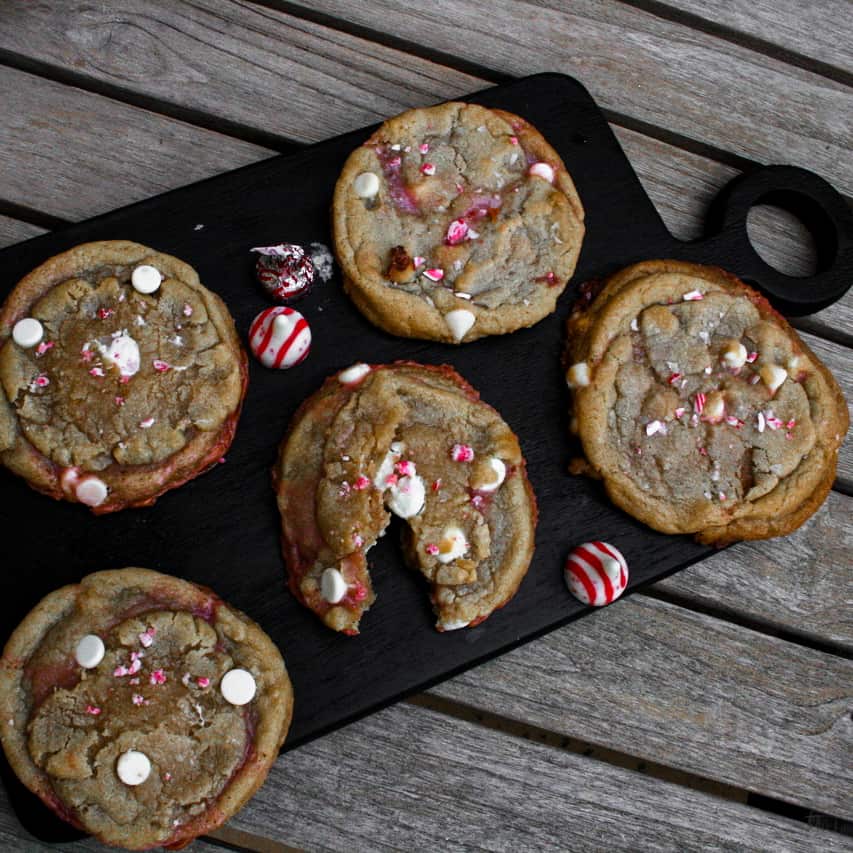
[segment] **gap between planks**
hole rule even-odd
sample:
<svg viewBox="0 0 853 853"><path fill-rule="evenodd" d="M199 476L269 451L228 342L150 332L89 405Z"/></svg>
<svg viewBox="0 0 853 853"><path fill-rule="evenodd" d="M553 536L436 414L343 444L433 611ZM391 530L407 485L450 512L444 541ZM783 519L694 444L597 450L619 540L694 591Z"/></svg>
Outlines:
<svg viewBox="0 0 853 853"><path fill-rule="evenodd" d="M660 763L643 759L587 741L570 737L548 729L502 716L453 699L422 692L403 700L405 704L430 710L451 718L464 721L519 739L535 742L554 749L582 756L587 759L599 762L751 807L764 812L781 815L811 825L818 825L843 834L851 834L843 828L846 822L834 816L815 811L767 796L754 794L742 788L721 782Z"/></svg>

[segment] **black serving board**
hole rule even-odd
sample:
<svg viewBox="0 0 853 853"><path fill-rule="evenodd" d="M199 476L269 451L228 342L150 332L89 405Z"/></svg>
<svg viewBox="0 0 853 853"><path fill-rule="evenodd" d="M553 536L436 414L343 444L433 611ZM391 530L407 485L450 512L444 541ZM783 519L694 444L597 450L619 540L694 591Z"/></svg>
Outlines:
<svg viewBox="0 0 853 853"><path fill-rule="evenodd" d="M83 506L51 502L5 471L0 471L0 494L7 542L29 543L24 559L6 556L0 582L0 621L6 635L44 594L95 570L140 565L203 583L257 620L283 650L296 694L295 714L286 750L589 613L566 591L561 570L569 548L583 541L603 538L623 550L631 569L629 592L704 558L711 551L686 538L657 534L611 506L599 484L565 473L573 449L567 434L567 393L560 364L564 324L578 283L641 259L670 257L720 265L765 289L782 311L806 314L839 298L853 279L853 226L846 204L830 186L808 171L786 167L763 168L729 186L712 207L709 237L689 245L670 236L594 101L579 82L559 74L542 74L478 93L467 99L516 112L537 126L565 160L585 207L587 231L576 274L553 315L527 330L458 347L396 338L375 329L355 309L341 290L339 275L315 288L298 306L311 324L314 338L310 357L297 368L279 373L252 361L249 391L235 441L224 464L157 501L154 507L95 518ZM402 563L395 529L371 551L371 568L378 599L362 622L362 634L354 639L331 632L287 593L279 547L279 523L269 475L277 447L296 408L331 373L358 360L379 363L399 359L453 365L502 415L519 436L540 510L535 557L515 599L476 628L441 634L434 630L425 582ZM254 283L252 246L283 242L330 244L329 207L334 184L346 156L372 132L368 128L180 189L0 251L0 298L28 271L52 255L88 240L133 239L184 259L198 270L202 281L226 300L244 340L252 318L268 304ZM809 279L789 279L763 263L748 241L745 224L749 206L760 201L784 204L804 218L818 236L819 271ZM22 819L42 838L52 837L44 812L33 813L35 799L15 797Z"/></svg>

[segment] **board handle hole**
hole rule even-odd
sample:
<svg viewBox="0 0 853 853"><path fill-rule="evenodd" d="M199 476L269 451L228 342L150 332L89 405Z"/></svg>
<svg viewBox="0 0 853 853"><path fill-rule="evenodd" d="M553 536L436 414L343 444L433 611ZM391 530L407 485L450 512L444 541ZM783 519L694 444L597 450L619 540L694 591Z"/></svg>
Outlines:
<svg viewBox="0 0 853 853"><path fill-rule="evenodd" d="M747 234L751 244L762 260L775 270L790 277L803 278L810 277L823 270L831 268L837 252L837 243L834 226L822 207L806 196L791 192L774 192L760 198L749 209L746 221Z"/></svg>

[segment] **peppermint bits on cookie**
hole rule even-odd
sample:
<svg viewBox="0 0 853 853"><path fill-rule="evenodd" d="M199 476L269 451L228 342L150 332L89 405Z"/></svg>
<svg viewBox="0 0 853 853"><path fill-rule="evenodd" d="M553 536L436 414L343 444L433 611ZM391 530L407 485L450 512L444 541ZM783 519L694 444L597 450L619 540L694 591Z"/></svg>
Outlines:
<svg viewBox="0 0 853 853"><path fill-rule="evenodd" d="M581 544L568 555L564 571L564 576L568 589L581 603L598 607L611 603L622 595L627 585L628 579L628 568L626 560L619 550L612 545L599 541Z"/></svg>

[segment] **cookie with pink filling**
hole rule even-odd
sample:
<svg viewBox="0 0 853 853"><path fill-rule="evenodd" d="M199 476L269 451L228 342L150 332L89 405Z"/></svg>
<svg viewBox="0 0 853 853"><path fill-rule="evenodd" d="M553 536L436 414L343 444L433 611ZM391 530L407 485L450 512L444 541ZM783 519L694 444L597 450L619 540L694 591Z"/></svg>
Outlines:
<svg viewBox="0 0 853 853"><path fill-rule="evenodd" d="M511 429L452 368L400 362L386 365L355 364L333 376L299 408L282 445L274 479L282 525L282 543L290 588L296 597L332 629L353 635L375 596L368 568L367 554L395 516L399 521L404 559L428 581L438 630L445 631L476 625L513 598L532 558L537 512L520 447Z"/></svg>
<svg viewBox="0 0 853 853"><path fill-rule="evenodd" d="M161 845L175 850L222 824L242 807L262 784L287 734L294 704L291 685L279 650L258 625L208 590L182 580L143 568L92 573L77 584L54 591L39 603L13 633L0 660L0 738L8 760L21 781L62 818L109 844L137 850Z"/></svg>
<svg viewBox="0 0 853 853"><path fill-rule="evenodd" d="M796 529L819 508L834 481L838 452L848 427L848 411L837 382L819 359L764 297L721 269L665 260L638 263L584 289L568 322L566 377L572 396L572 427L580 439L584 457L575 460L571 470L600 478L613 502L651 527L667 533L690 533L703 543L718 544L783 535Z"/></svg>
<svg viewBox="0 0 853 853"><path fill-rule="evenodd" d="M198 475L221 459L233 439L247 383L247 362L230 315L221 299L202 285L194 269L177 258L128 241L105 241L80 245L46 261L17 284L0 311L0 462L36 489L55 498L83 503L99 514L152 503L159 495Z"/></svg>
<svg viewBox="0 0 853 853"><path fill-rule="evenodd" d="M349 296L371 322L393 334L457 344L530 326L551 313L574 270L584 233L584 212L571 178L558 154L532 125L516 115L475 105L456 102L409 111L388 120L348 158L336 185L333 204L334 245Z"/></svg>

